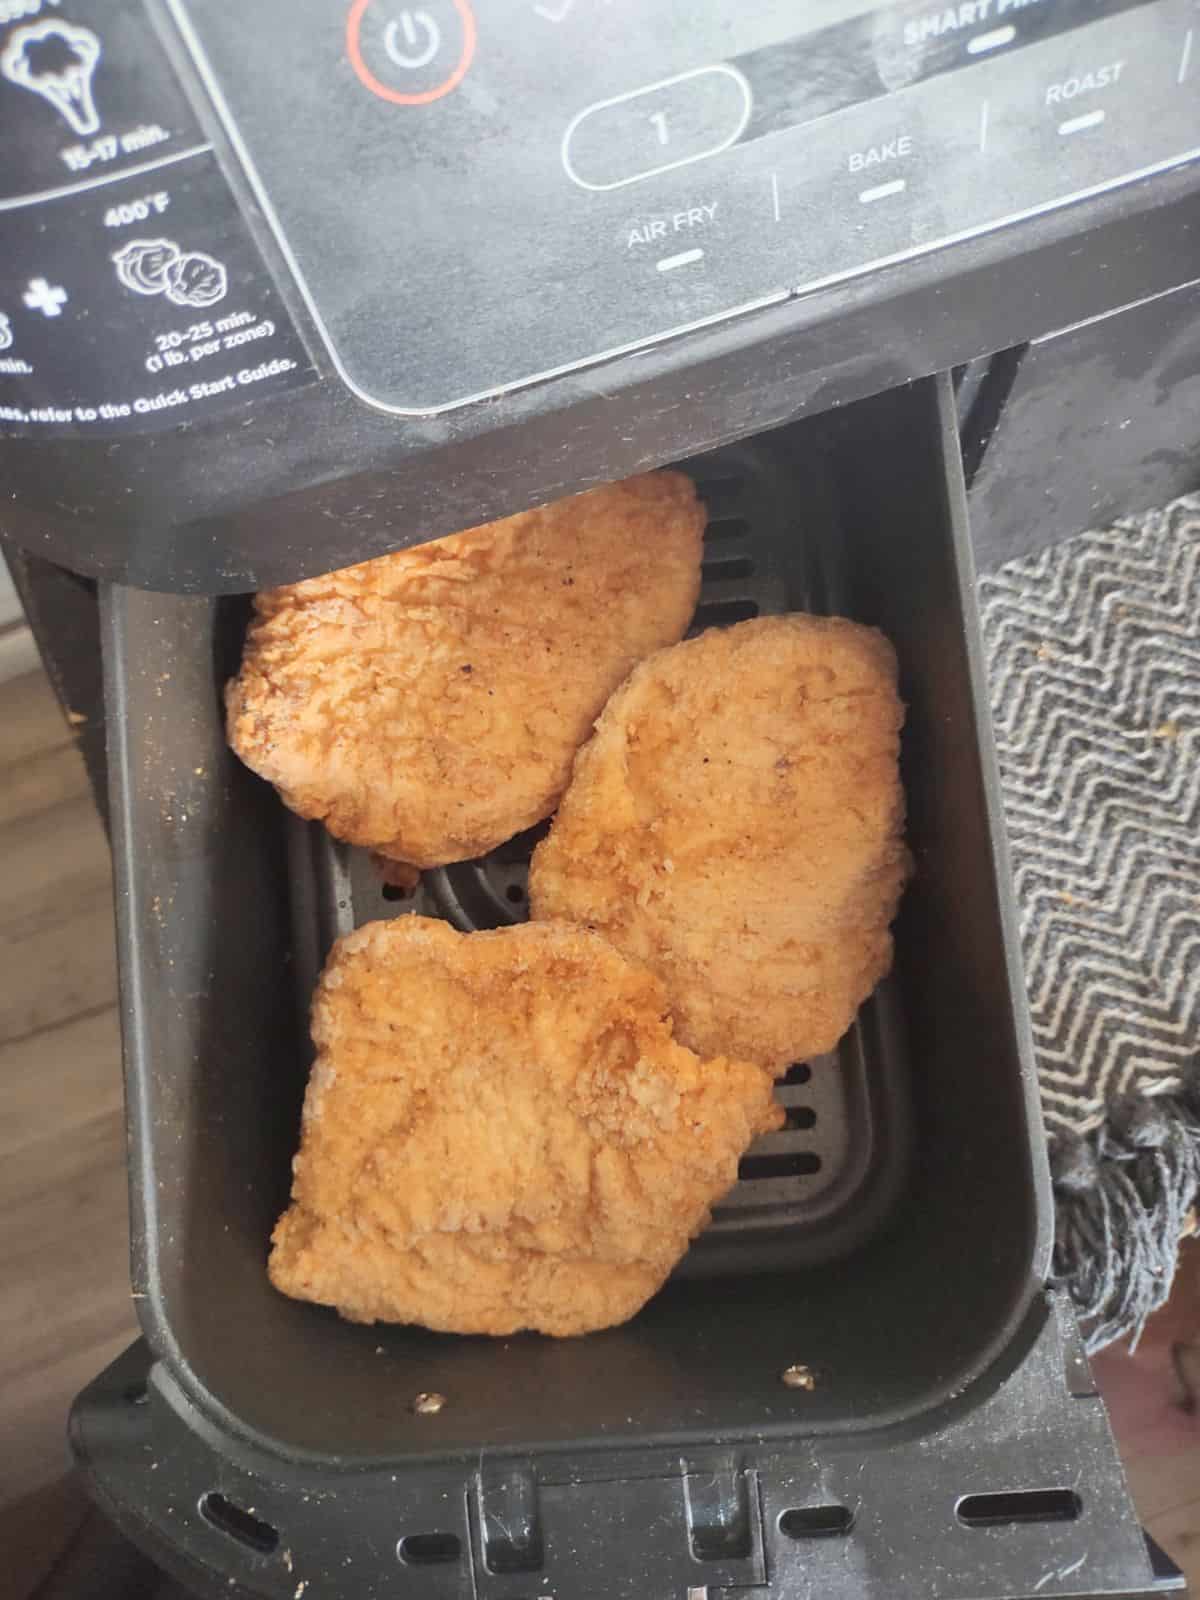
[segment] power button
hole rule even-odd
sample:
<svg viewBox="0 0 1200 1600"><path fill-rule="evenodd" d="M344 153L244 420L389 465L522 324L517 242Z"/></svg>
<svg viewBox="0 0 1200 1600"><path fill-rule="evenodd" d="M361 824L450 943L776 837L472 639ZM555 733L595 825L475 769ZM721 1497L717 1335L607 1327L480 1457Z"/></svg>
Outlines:
<svg viewBox="0 0 1200 1600"><path fill-rule="evenodd" d="M457 88L471 65L476 45L476 23L468 0L367 0L354 0L347 15L346 42L347 57L359 81L376 96L397 105L422 106L440 99Z"/></svg>

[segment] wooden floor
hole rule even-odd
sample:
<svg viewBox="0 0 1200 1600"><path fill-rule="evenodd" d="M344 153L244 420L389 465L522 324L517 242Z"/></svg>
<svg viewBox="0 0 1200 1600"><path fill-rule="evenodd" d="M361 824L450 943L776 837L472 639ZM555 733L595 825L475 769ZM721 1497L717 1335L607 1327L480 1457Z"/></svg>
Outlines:
<svg viewBox="0 0 1200 1600"><path fill-rule="evenodd" d="M0 684L0 1286L0 1549L6 1574L5 1592L20 1597L44 1568L69 1527L75 1504L56 1488L69 1464L64 1433L67 1408L75 1393L136 1336L127 1267L127 1206L109 853L72 735L41 673Z"/></svg>
<svg viewBox="0 0 1200 1600"><path fill-rule="evenodd" d="M63 1432L67 1408L76 1391L135 1336L126 1264L127 1218L108 850L69 731L40 674L0 685L0 1285L0 1544L6 1592L21 1600L68 1530L76 1505L60 1486L68 1462ZM1173 1341L1200 1338L1200 1246L1195 1246L1181 1292L1134 1364L1106 1356L1099 1366L1123 1440L1134 1495L1148 1528L1185 1568L1200 1600L1200 1421L1186 1418L1172 1400L1169 1352Z"/></svg>

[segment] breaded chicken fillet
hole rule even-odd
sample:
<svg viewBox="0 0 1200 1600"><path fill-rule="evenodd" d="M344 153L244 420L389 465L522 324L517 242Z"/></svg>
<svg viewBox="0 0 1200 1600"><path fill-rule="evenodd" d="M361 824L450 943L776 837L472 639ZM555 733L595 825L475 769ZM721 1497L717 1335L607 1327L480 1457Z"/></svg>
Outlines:
<svg viewBox="0 0 1200 1600"><path fill-rule="evenodd" d="M680 1041L701 1054L750 1059L779 1074L791 1063L832 1049L892 961L891 924L908 871L897 748L904 710L897 694L895 653L883 634L843 619L793 615L754 619L665 649L643 662L609 701L591 741L582 748L552 830L534 853L530 878L531 915L587 925L663 979Z"/></svg>
<svg viewBox="0 0 1200 1600"><path fill-rule="evenodd" d="M551 814L566 783L574 754L611 692L642 656L683 636L696 605L705 514L689 478L666 471L608 485L536 510L258 595L239 674L226 691L229 742L246 764L275 785L286 803L304 817L321 819L335 836L420 868L475 857Z"/></svg>
<svg viewBox="0 0 1200 1600"><path fill-rule="evenodd" d="M410 916L366 925L335 945L314 997L312 1031L318 1053L307 1092L290 1206L275 1228L269 1270L274 1285L288 1295L336 1306L349 1320L414 1322L447 1332L507 1334L524 1329L569 1336L619 1323L633 1315L659 1287L736 1177L738 1159L754 1137L781 1122L768 1073L745 1062L700 1059L672 1039L662 985L590 932L548 923L463 935L437 920Z"/></svg>

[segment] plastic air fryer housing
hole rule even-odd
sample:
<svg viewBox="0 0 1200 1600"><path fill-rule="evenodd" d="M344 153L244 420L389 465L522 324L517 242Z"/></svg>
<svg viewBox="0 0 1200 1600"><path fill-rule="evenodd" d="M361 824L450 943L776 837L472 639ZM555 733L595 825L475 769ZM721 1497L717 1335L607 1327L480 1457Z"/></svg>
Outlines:
<svg viewBox="0 0 1200 1600"><path fill-rule="evenodd" d="M95 1495L121 1527L200 1593L478 1600L857 1596L969 1600L1140 1595L1169 1584L1143 1543L1069 1314L1048 1287L1052 1218L980 660L958 415L986 548L1021 548L1043 505L1111 505L1112 461L1134 462L1141 492L1192 469L1187 404L1199 368L1188 321L1200 233L1200 25L1193 0L908 0L673 6L666 0L337 0L30 0L0 11L0 532L28 586L50 566L77 619L98 596L129 1117L134 1293L145 1339L78 1399L71 1439ZM425 880L419 902L387 900L361 859L295 823L224 745L220 689L237 664L252 589L336 568L667 462L692 472L711 509L700 625L794 607L838 611L884 628L897 647L908 714L902 755L916 873L896 927L896 969L832 1061L798 1063L780 1089L790 1126L748 1153L738 1185L664 1291L628 1326L578 1341L451 1339L409 1328L359 1328L272 1292L263 1269L269 1231L286 1198L307 1066L305 996L330 940L350 922L422 908L468 927L521 916L525 842ZM1130 424L1114 448L1098 393Z"/></svg>

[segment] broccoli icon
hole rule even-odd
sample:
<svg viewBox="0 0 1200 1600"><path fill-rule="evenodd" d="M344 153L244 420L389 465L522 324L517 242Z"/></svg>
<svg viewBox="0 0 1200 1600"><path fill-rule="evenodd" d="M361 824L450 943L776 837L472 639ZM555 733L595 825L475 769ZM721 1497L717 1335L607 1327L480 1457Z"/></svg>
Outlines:
<svg viewBox="0 0 1200 1600"><path fill-rule="evenodd" d="M100 40L90 30L64 21L50 20L16 29L0 57L0 73L13 84L40 95L58 111L78 135L95 133L101 124L92 96L92 77L101 54Z"/></svg>

